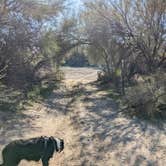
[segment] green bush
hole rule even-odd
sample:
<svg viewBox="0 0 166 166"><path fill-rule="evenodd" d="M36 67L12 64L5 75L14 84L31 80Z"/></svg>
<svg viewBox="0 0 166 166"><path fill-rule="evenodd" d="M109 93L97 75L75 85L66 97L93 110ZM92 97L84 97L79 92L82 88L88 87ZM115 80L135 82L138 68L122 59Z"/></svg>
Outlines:
<svg viewBox="0 0 166 166"><path fill-rule="evenodd" d="M54 88L55 87L51 86L46 87L48 86L42 87L38 85L37 85L33 87L32 90L27 93L27 96L28 100L34 100L32 101L36 100L35 101L43 99L48 97L52 92Z"/></svg>

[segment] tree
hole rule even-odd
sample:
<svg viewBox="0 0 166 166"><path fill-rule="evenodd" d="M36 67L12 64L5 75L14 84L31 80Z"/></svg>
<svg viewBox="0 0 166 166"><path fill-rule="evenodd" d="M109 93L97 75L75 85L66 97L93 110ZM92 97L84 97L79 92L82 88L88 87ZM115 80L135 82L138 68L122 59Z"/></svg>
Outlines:
<svg viewBox="0 0 166 166"><path fill-rule="evenodd" d="M143 1L120 0L119 3L111 3L114 11L113 16L114 16L114 20L113 20L116 25L114 28L115 32L123 37L125 41L128 45L132 46L134 50L137 54L138 55L137 57L141 56L141 57L146 65L147 69L147 72L154 72L154 71L165 63L166 51L164 47L166 40L165 36L166 32L166 27L165 23L166 17L165 13L166 9L166 5L165 1L161 0Z"/></svg>
<svg viewBox="0 0 166 166"><path fill-rule="evenodd" d="M106 70L106 75L114 80L115 85L117 85L117 75L120 83L123 87L128 84L133 76L137 73L142 74L146 74L154 72L158 69L163 67L165 63L165 36L166 28L165 24L166 16L165 14L166 4L163 0L151 1L146 1L138 0L134 1L130 0L123 0L115 1L107 0L103 1L99 0L93 1L87 1L85 4L85 9L83 12L82 16L84 23L84 27L87 38L91 43L89 46L90 56L104 64Z"/></svg>
<svg viewBox="0 0 166 166"><path fill-rule="evenodd" d="M7 84L13 86L19 87L23 85L23 88L31 86L35 80L34 69L36 63L40 60L41 56L40 47L39 48L42 39L42 35L46 30L45 26L48 25L55 20L59 13L63 8L63 3L57 0L46 2L27 0L22 1L16 0L4 0L0 2L0 28L1 26L0 33L0 61L1 59L0 70L3 66L7 66L5 79L4 77L3 81Z"/></svg>

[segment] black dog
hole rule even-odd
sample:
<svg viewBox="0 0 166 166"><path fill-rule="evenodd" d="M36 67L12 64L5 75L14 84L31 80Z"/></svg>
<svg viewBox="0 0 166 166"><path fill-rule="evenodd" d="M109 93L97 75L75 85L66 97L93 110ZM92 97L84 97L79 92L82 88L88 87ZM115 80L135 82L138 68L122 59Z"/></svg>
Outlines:
<svg viewBox="0 0 166 166"><path fill-rule="evenodd" d="M2 152L3 164L1 165L0 166L18 166L19 162L23 159L30 161L39 161L41 158L43 166L48 166L49 164L49 160L53 155L54 151L57 152L61 152L64 148L64 142L62 139L51 137L36 137L38 138L34 138L26 140L19 140L13 141L6 146L3 150Z"/></svg>

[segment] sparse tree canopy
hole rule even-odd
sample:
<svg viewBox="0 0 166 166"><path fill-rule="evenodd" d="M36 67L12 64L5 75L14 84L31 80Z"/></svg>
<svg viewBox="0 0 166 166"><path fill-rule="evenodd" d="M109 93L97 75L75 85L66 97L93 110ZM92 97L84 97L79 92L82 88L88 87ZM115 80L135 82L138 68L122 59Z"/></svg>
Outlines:
<svg viewBox="0 0 166 166"><path fill-rule="evenodd" d="M129 81L132 76L137 73L141 74L145 74L153 72L160 68L164 67L166 62L166 51L165 47L166 41L166 23L166 14L165 16L166 8L166 3L162 0L142 1L122 0L116 1L106 0L104 1L98 0L94 1L87 1L85 4L85 9L82 15L82 17L85 23L85 32L87 35L87 37L92 44L89 48L90 54L93 58L104 64L106 69L106 74L110 77L115 78L118 72L122 80L124 79Z"/></svg>

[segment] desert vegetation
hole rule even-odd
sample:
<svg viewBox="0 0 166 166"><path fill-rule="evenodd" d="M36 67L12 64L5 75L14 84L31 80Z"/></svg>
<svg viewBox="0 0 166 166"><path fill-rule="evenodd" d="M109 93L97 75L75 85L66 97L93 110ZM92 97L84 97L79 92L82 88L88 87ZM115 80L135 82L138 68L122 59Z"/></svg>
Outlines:
<svg viewBox="0 0 166 166"><path fill-rule="evenodd" d="M42 135L53 136L59 136L65 140L64 154L55 157L50 161L51 165L67 166L84 165L117 166L124 165L128 166L145 165L163 166L166 162L166 122L166 9L166 0L65 0L0 0L0 151L4 145L17 138L29 138L34 136L38 137ZM30 165L26 161L21 161L23 166ZM32 165L40 165L32 162Z"/></svg>
<svg viewBox="0 0 166 166"><path fill-rule="evenodd" d="M60 65L65 62L70 64L74 63L87 63L87 56L91 63L102 66L103 71L99 73L99 80L106 82L110 82L120 94L125 95L127 88L141 82L147 82L143 78L154 75L161 75L160 81L164 83L164 75L162 78L165 68L165 33L166 29L165 24L165 10L166 6L165 1L160 0L154 1L135 1L125 0L113 2L108 0L104 1L97 0L84 2L84 8L80 11L78 16L60 16L65 9L67 3L62 1L53 1L48 3L37 1L13 1L7 0L1 2L0 33L1 37L0 58L0 76L1 84L2 89L6 87L23 94L19 98L26 96L26 93L37 85L42 86L43 83L54 82L62 78L56 78ZM148 85L144 84L146 90ZM153 82L153 86L158 83ZM77 62L79 58L81 62ZM68 57L71 57L70 61Z"/></svg>
<svg viewBox="0 0 166 166"><path fill-rule="evenodd" d="M1 96L0 103L1 110L7 109L5 110L15 109L19 102L20 101L28 97L32 98L49 91L58 81L62 79L62 74L59 69L59 66L66 52L70 50L76 43L71 42L67 35L68 24L66 26L66 21L62 18L62 22L57 25L58 19L62 13L65 7L65 1L59 1L57 0L49 2L36 1L30 0L31 1L7 0L2 0L0 3L0 84L1 88L0 95Z"/></svg>
<svg viewBox="0 0 166 166"><path fill-rule="evenodd" d="M165 82L166 48L165 46L166 42L165 38L166 30L165 21L166 23L166 17L165 13L166 9L166 2L161 0L153 1L139 1L125 0L115 1L107 0L103 1L97 0L95 1L89 1L85 2L85 9L81 16L84 21L85 26L84 31L90 44L87 48L90 58L93 62L101 65L104 71L99 73L99 79L103 82L112 84L119 93L131 104L133 108L145 112L152 117L154 112L160 112L164 113L165 107ZM158 102L162 96L162 102L161 106ZM153 105L158 105L158 108L164 108L159 110ZM148 107L144 105L149 105Z"/></svg>

